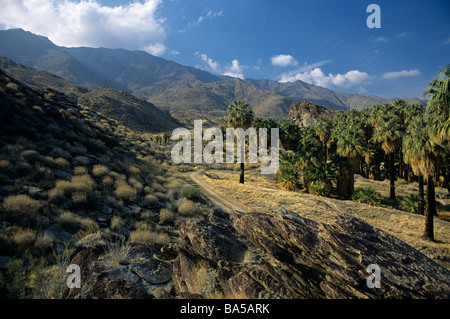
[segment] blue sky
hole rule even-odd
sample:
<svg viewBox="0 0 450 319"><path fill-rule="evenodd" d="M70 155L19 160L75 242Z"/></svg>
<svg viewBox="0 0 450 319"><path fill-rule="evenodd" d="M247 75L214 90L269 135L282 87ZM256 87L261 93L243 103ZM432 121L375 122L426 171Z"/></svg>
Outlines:
<svg viewBox="0 0 450 319"><path fill-rule="evenodd" d="M245 78L268 79L286 82L299 80L326 87L338 92L355 93L388 97L421 97L426 85L450 60L450 1L444 0L417 1L355 0L188 0L130 0L126 1L110 0L71 1L47 0L38 1L26 0L2 0L3 9L0 13L0 29L18 27L48 37L56 44L67 46L83 46L140 49L184 65L194 66L216 74L223 74ZM370 3L378 4L381 10L381 28L368 28L365 21L370 14L365 11Z"/></svg>

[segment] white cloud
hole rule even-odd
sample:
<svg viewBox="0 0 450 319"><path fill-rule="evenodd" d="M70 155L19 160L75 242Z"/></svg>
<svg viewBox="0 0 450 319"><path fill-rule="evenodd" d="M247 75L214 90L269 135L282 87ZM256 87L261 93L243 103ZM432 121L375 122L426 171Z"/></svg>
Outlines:
<svg viewBox="0 0 450 319"><path fill-rule="evenodd" d="M231 65L225 67L221 66L219 62L215 61L206 54L204 53L195 52L194 55L198 57L205 63L204 68L205 69L213 72L219 74L242 79L244 78L243 72L244 66L240 65L237 59L232 60ZM199 68L203 68L200 65Z"/></svg>
<svg viewBox="0 0 450 319"><path fill-rule="evenodd" d="M389 41L389 39L385 37L381 36L372 40L375 42L384 43L390 42Z"/></svg>
<svg viewBox="0 0 450 319"><path fill-rule="evenodd" d="M243 67L240 65L238 60L236 59L235 58L232 62L231 66L227 67L222 75L230 76L236 78L244 79L243 71Z"/></svg>
<svg viewBox="0 0 450 319"><path fill-rule="evenodd" d="M408 70L410 71L405 70L401 71L388 72L383 74L380 79L396 79L400 77L404 77L417 76L421 74L419 70L417 69L413 69L415 70Z"/></svg>
<svg viewBox="0 0 450 319"><path fill-rule="evenodd" d="M283 74L281 77L280 82L292 82L298 80L319 86L329 88L333 85L339 87L347 87L355 85L359 85L368 82L373 78L366 73L358 70L351 70L344 74L333 74L329 73L327 76L320 67L315 67L315 68L301 72L293 74Z"/></svg>
<svg viewBox="0 0 450 319"><path fill-rule="evenodd" d="M222 16L223 15L223 11L221 10L217 12L212 12L212 10L209 10L205 15L201 16L197 19L197 24L199 24L203 21L207 19L211 19L218 16Z"/></svg>
<svg viewBox="0 0 450 319"><path fill-rule="evenodd" d="M164 20L157 17L156 10L163 0L147 0L143 2L136 1L125 5L110 7L101 5L98 0L83 0L76 2L53 0L2 0L2 8L0 12L0 23L7 28L19 27L37 34L46 36L57 45L68 46L87 46L94 47L123 48L133 50L142 49L157 55L162 54L166 49L163 43L165 37Z"/></svg>
<svg viewBox="0 0 450 319"><path fill-rule="evenodd" d="M280 54L279 55L273 56L271 59L271 61L272 65L277 66L282 66L282 67L286 66L290 66L290 65L294 66L298 64L298 63L294 57L290 55Z"/></svg>
<svg viewBox="0 0 450 319"><path fill-rule="evenodd" d="M208 66L211 71L216 73L220 73L220 66L218 62L213 60L204 53L195 52L195 56L198 56L202 61L206 62Z"/></svg>
<svg viewBox="0 0 450 319"><path fill-rule="evenodd" d="M450 38L448 38L443 41L443 45L445 45L450 44Z"/></svg>

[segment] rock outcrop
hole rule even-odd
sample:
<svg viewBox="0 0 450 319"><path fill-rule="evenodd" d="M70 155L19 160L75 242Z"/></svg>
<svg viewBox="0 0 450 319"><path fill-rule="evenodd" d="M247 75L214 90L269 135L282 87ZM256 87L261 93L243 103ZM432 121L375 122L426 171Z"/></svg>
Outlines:
<svg viewBox="0 0 450 319"><path fill-rule="evenodd" d="M450 271L436 263L412 247L385 232L374 228L365 222L349 215L338 216L333 223L323 224L304 218L293 212L282 209L272 214L254 212L244 213L236 211L227 213L217 208L210 213L208 221L191 219L180 225L179 232L183 242L179 244L130 244L124 247L109 248L101 245L81 249L70 262L79 265L82 270L81 289L66 290L66 298L235 298L243 299L274 298L293 299L312 298L351 299L418 298L450 298ZM379 275L371 272L368 265L379 267Z"/></svg>
<svg viewBox="0 0 450 319"><path fill-rule="evenodd" d="M305 127L313 124L322 116L326 116L332 118L337 111L323 107L314 103L306 101L299 102L295 102L290 105L289 117L290 121L298 123L301 127Z"/></svg>
<svg viewBox="0 0 450 319"><path fill-rule="evenodd" d="M273 215L255 212L249 213L233 212L229 214L217 209L211 213L209 222L191 220L182 225L180 232L186 243L181 247L173 266L173 283L178 295L186 297L267 298L450 298L450 271L434 262L418 251L396 238L371 226L363 221L348 215L338 217L333 224L321 224L301 217L297 214L283 209ZM374 275L367 270L368 265L376 264L380 270L380 288L368 288Z"/></svg>

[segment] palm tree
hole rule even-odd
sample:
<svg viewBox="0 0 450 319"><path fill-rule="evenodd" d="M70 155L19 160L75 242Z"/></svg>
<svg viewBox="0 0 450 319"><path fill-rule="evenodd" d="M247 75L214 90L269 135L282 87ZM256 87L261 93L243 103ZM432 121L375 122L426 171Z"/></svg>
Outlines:
<svg viewBox="0 0 450 319"><path fill-rule="evenodd" d="M427 108L430 108L435 114L435 122L433 123L436 138L440 141L446 140L448 141L450 137L450 63L440 72L439 76L432 80L427 87L425 95L430 97Z"/></svg>
<svg viewBox="0 0 450 319"><path fill-rule="evenodd" d="M284 149L287 150L291 150L295 149L296 144L298 143L301 135L301 129L297 123L295 122L290 121L287 119L280 119L278 122L279 131L280 135L280 139Z"/></svg>
<svg viewBox="0 0 450 319"><path fill-rule="evenodd" d="M434 226L433 217L436 213L435 190L435 185L434 180L443 148L441 144L436 143L433 136L433 130L431 126L427 125L429 118L433 114L427 114L425 118L421 116L416 117L411 124L408 129L404 145L405 151L405 160L410 164L417 175L422 175L427 183L427 188L425 214L426 219L424 236L434 241ZM419 192L419 197L422 196Z"/></svg>
<svg viewBox="0 0 450 319"><path fill-rule="evenodd" d="M422 173L420 169L421 157L423 151L424 143L423 145L424 137L424 123L422 117L417 116L412 118L408 126L406 134L403 140L402 149L404 156L405 163L409 164L412 169L414 174L419 177L418 204L418 214L424 215L424 179Z"/></svg>
<svg viewBox="0 0 450 319"><path fill-rule="evenodd" d="M432 134L435 141L443 143L444 147L444 158L445 162L443 166L444 185L450 194L450 64L443 68L438 76L428 85L426 90L425 95L430 97L427 107L427 113L433 113L432 130Z"/></svg>
<svg viewBox="0 0 450 319"><path fill-rule="evenodd" d="M325 164L328 160L328 148L327 144L329 139L330 139L332 122L330 118L322 115L314 125L315 131L321 142L324 148L324 158Z"/></svg>
<svg viewBox="0 0 450 319"><path fill-rule="evenodd" d="M341 156L347 159L347 161L341 163L337 176L337 187L338 195L345 198L349 198L354 193L354 174L363 153L364 137L360 115L358 111L352 109L350 111L339 113L334 117L334 123L331 134L331 139L336 145L336 153Z"/></svg>
<svg viewBox="0 0 450 319"><path fill-rule="evenodd" d="M241 100L237 100L232 102L228 107L227 114L227 121L229 126L235 128L241 128L245 130L249 128L253 122L254 116L253 110L250 107L245 101ZM244 183L244 161L246 160L241 160L240 167L241 170L240 175L240 183Z"/></svg>
<svg viewBox="0 0 450 319"><path fill-rule="evenodd" d="M391 106L387 105L384 108L384 112L378 116L373 137L375 141L381 143L384 152L389 157L390 167L389 175L390 179L390 199L395 199L395 155L401 144L403 132L403 127L399 118L395 113L395 109Z"/></svg>

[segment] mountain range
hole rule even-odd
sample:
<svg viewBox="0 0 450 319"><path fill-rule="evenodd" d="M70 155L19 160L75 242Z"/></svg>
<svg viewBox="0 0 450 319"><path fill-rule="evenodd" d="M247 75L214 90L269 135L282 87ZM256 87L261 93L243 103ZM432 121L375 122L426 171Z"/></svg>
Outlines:
<svg viewBox="0 0 450 319"><path fill-rule="evenodd" d="M362 95L338 93L325 88L299 81L284 83L271 80L241 79L217 75L192 67L186 66L154 56L144 51L131 51L123 49L92 48L84 47L73 48L58 46L45 37L20 29L0 30L0 55L23 65L48 72L72 83L64 88L74 96L84 94L83 90L93 90L106 87L122 92L122 98L126 92L153 104L160 109L168 111L178 121L188 126L192 125L194 119L205 119L211 124L223 123L227 107L233 100L244 99L253 109L257 117L288 118L291 103L299 101L308 101L333 110L362 109L378 104L389 103L397 99ZM425 103L417 98L405 99L409 103Z"/></svg>

